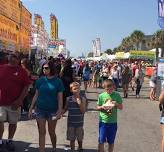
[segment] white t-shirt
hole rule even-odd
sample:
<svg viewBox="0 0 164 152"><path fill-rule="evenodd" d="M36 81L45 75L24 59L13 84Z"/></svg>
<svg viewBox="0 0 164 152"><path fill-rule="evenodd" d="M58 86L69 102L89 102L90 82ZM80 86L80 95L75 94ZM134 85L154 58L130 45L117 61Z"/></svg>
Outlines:
<svg viewBox="0 0 164 152"><path fill-rule="evenodd" d="M118 71L119 70L112 70L112 78L118 79L119 78L118 75L119 77L118 73L119 74Z"/></svg>

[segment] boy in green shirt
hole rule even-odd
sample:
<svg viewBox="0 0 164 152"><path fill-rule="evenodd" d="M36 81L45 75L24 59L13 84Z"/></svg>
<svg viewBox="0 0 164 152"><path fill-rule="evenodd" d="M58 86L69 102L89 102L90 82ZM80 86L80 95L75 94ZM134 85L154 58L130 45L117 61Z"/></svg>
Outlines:
<svg viewBox="0 0 164 152"><path fill-rule="evenodd" d="M115 90L114 82L112 80L108 79L103 82L103 86L105 90L104 92L100 94L98 100L97 104L97 108L100 112L99 117L99 144L98 149L99 147L99 152L104 152L104 143L107 142L109 147L108 146L109 151L107 152L113 152L114 146L114 142L117 130L117 109L123 110L122 99L119 93L113 90Z"/></svg>

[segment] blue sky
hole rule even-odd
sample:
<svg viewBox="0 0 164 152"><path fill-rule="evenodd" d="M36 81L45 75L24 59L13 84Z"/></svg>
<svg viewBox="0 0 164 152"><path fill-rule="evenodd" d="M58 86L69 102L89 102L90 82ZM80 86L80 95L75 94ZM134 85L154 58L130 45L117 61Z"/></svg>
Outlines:
<svg viewBox="0 0 164 152"><path fill-rule="evenodd" d="M41 15L45 23L45 26L48 32L50 31L50 25L49 16L51 13L55 14L58 19L59 29L59 38L66 39L67 43L67 48L71 51L71 55L76 56L81 55L82 53L86 54L90 51L92 46L91 42L98 37L101 38L102 52L109 48L113 48L118 46L123 38L131 34L135 29L143 31L147 35L152 34L160 29L157 23L158 13L158 9L157 0L22 0L23 3L28 9L32 14L37 13Z"/></svg>

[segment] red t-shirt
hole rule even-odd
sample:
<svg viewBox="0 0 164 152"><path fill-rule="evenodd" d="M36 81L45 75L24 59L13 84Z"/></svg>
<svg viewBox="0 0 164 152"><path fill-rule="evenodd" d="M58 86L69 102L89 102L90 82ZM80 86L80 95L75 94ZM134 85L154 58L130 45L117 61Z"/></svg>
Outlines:
<svg viewBox="0 0 164 152"><path fill-rule="evenodd" d="M5 64L7 65L0 65L0 106L7 106L12 104L20 95L24 87L29 85L30 83L30 81L28 77L27 73L22 67L18 66L13 66L9 65Z"/></svg>

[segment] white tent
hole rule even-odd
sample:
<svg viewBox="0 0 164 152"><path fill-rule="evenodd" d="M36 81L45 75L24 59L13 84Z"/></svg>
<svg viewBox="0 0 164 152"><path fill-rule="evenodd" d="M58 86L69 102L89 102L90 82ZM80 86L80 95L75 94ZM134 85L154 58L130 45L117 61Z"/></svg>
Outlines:
<svg viewBox="0 0 164 152"><path fill-rule="evenodd" d="M108 60L109 59L109 55L105 53L103 53L103 55L101 57L102 60Z"/></svg>

